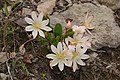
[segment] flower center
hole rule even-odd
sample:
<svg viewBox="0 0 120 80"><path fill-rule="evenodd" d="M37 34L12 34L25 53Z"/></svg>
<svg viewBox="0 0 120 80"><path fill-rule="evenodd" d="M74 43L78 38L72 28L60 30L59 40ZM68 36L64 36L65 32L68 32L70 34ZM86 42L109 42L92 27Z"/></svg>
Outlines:
<svg viewBox="0 0 120 80"><path fill-rule="evenodd" d="M79 41L75 39L75 40L71 42L71 45L77 45L78 42L79 44Z"/></svg>
<svg viewBox="0 0 120 80"><path fill-rule="evenodd" d="M56 54L56 56L59 60L63 60L65 57L64 53L58 53L60 54Z"/></svg>
<svg viewBox="0 0 120 80"><path fill-rule="evenodd" d="M73 56L72 59L75 59L79 54L80 53L72 52Z"/></svg>
<svg viewBox="0 0 120 80"><path fill-rule="evenodd" d="M35 22L34 21L33 26L35 29L40 29L41 27L41 23L39 22Z"/></svg>

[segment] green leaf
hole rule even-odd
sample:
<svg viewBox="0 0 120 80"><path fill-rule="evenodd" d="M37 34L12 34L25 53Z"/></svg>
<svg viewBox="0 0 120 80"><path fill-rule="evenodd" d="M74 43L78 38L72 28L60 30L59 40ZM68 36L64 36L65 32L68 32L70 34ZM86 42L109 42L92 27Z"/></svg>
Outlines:
<svg viewBox="0 0 120 80"><path fill-rule="evenodd" d="M72 37L74 33L72 30L68 30L70 31L67 31L65 35L62 36L64 39L68 37L68 36Z"/></svg>
<svg viewBox="0 0 120 80"><path fill-rule="evenodd" d="M50 33L48 33L47 38L49 40L53 39L52 38L52 34Z"/></svg>
<svg viewBox="0 0 120 80"><path fill-rule="evenodd" d="M53 44L56 46L57 46L57 45L60 41L60 36L57 36L55 39Z"/></svg>
<svg viewBox="0 0 120 80"><path fill-rule="evenodd" d="M59 23L58 22L55 26L54 30L53 28L53 32L55 36L55 37L63 35L62 34L62 25Z"/></svg>
<svg viewBox="0 0 120 80"><path fill-rule="evenodd" d="M9 13L8 14L7 4L5 2L4 7L4 12L7 17Z"/></svg>
<svg viewBox="0 0 120 80"><path fill-rule="evenodd" d="M49 40L50 44L53 44L53 38L51 33L48 33L47 38Z"/></svg>

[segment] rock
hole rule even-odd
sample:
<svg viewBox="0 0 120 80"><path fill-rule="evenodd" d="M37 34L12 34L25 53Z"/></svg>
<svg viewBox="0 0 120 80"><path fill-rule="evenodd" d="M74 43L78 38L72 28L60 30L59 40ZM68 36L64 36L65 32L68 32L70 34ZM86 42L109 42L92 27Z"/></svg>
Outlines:
<svg viewBox="0 0 120 80"><path fill-rule="evenodd" d="M0 73L0 76L2 80L5 80L10 76L3 73Z"/></svg>
<svg viewBox="0 0 120 80"><path fill-rule="evenodd" d="M99 55L98 54L94 52L89 55L91 58L95 58Z"/></svg>
<svg viewBox="0 0 120 80"><path fill-rule="evenodd" d="M54 11L60 12L65 11L68 7L72 5L72 4L71 0L57 0L56 3L56 5Z"/></svg>
<svg viewBox="0 0 120 80"><path fill-rule="evenodd" d="M32 11L32 10L27 8L23 8L22 10L22 14L23 16L30 15L30 14Z"/></svg>
<svg viewBox="0 0 120 80"><path fill-rule="evenodd" d="M116 22L115 22L113 14L113 11L109 8L103 5L96 6L90 3L86 3L82 4L72 4L74 5L67 10L58 14L59 13L55 13L50 17L51 19L51 24L54 25L59 22L64 26L66 25L65 23L65 19L68 18L74 19L73 20L72 24L75 25L73 24L79 25L84 22L84 17L85 19L86 12L89 12L89 14L94 16L94 19L92 21L92 25L95 27L93 31L92 29L92 34L93 34L95 39L91 39L92 41L93 46L98 49L102 47L106 46L114 48L120 45L120 29Z"/></svg>
<svg viewBox="0 0 120 80"><path fill-rule="evenodd" d="M37 10L40 14L41 11L46 12L49 14L51 14L53 11L54 6L55 8L55 4L56 0L49 0L47 1L42 3L37 6Z"/></svg>
<svg viewBox="0 0 120 80"><path fill-rule="evenodd" d="M96 0L101 4L106 5L108 7L114 10L117 9L119 9L120 7L120 0Z"/></svg>
<svg viewBox="0 0 120 80"><path fill-rule="evenodd" d="M67 6L72 5L72 1L70 0L61 0L57 1L60 7L61 6Z"/></svg>
<svg viewBox="0 0 120 80"><path fill-rule="evenodd" d="M20 26L24 27L26 24L27 26L27 24L24 18L21 18L17 20L14 22Z"/></svg>
<svg viewBox="0 0 120 80"><path fill-rule="evenodd" d="M72 5L72 1L70 0L65 0L70 4L68 5Z"/></svg>
<svg viewBox="0 0 120 80"><path fill-rule="evenodd" d="M50 22L53 27L54 27L56 23L60 23L64 25L62 26L65 27L65 22L66 24L65 20L64 16L63 16L60 14L56 12L57 13L55 13L51 16L50 17Z"/></svg>
<svg viewBox="0 0 120 80"><path fill-rule="evenodd" d="M79 0L83 3L87 3L91 2L91 3L104 5L112 9L113 10L119 9L120 7L120 0Z"/></svg>

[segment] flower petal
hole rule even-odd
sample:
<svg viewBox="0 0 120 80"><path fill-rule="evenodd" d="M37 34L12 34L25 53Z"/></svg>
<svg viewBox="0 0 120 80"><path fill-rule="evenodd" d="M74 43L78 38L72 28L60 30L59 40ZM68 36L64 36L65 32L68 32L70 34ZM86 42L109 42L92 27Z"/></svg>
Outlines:
<svg viewBox="0 0 120 80"><path fill-rule="evenodd" d="M41 30L39 30L39 35L44 38L45 38L45 35L43 31Z"/></svg>
<svg viewBox="0 0 120 80"><path fill-rule="evenodd" d="M56 66L58 63L58 59L55 59L51 61L50 64L51 68L53 66Z"/></svg>
<svg viewBox="0 0 120 80"><path fill-rule="evenodd" d="M88 18L88 12L87 11L85 18L85 22Z"/></svg>
<svg viewBox="0 0 120 80"><path fill-rule="evenodd" d="M90 23L89 26L86 27L89 29L94 29L94 28Z"/></svg>
<svg viewBox="0 0 120 80"><path fill-rule="evenodd" d="M85 42L89 40L89 38L90 37L86 36L82 38L81 41L81 42Z"/></svg>
<svg viewBox="0 0 120 80"><path fill-rule="evenodd" d="M32 19L35 21L37 21L37 14L34 10L31 15Z"/></svg>
<svg viewBox="0 0 120 80"><path fill-rule="evenodd" d="M93 17L94 16L89 16L86 21L88 22L86 23L90 23L92 21Z"/></svg>
<svg viewBox="0 0 120 80"><path fill-rule="evenodd" d="M81 39L83 35L84 34L79 34L75 37L73 36L75 40L76 37L77 40L81 41Z"/></svg>
<svg viewBox="0 0 120 80"><path fill-rule="evenodd" d="M65 42L67 45L67 47L69 43L67 42L69 42L68 38L65 38Z"/></svg>
<svg viewBox="0 0 120 80"><path fill-rule="evenodd" d="M55 46L53 45L51 45L51 48L52 52L56 53L54 54L58 53L59 53L59 52Z"/></svg>
<svg viewBox="0 0 120 80"><path fill-rule="evenodd" d="M89 29L93 29L94 28L91 24L91 22L93 18L93 16L90 16L90 18L89 16L85 22L85 26Z"/></svg>
<svg viewBox="0 0 120 80"><path fill-rule="evenodd" d="M56 55L54 54L49 54L45 56L50 59L54 59Z"/></svg>
<svg viewBox="0 0 120 80"><path fill-rule="evenodd" d="M84 33L86 28L85 26L80 26L81 30L81 33Z"/></svg>
<svg viewBox="0 0 120 80"><path fill-rule="evenodd" d="M74 35L80 34L81 32L81 34L85 32L86 27L84 26L79 26L79 27L75 25L71 28L73 28L73 31L76 33Z"/></svg>
<svg viewBox="0 0 120 80"><path fill-rule="evenodd" d="M63 71L64 67L64 65L62 61L59 61L58 68L59 66L60 71Z"/></svg>
<svg viewBox="0 0 120 80"><path fill-rule="evenodd" d="M81 50L81 44L77 44L76 47L76 52L80 52L78 51Z"/></svg>
<svg viewBox="0 0 120 80"><path fill-rule="evenodd" d="M32 32L33 38L34 40L37 36L38 32L39 31L35 30Z"/></svg>
<svg viewBox="0 0 120 80"><path fill-rule="evenodd" d="M70 42L74 40L74 39L68 36L68 41L70 41Z"/></svg>
<svg viewBox="0 0 120 80"><path fill-rule="evenodd" d="M68 48L64 42L62 42L64 50L67 50Z"/></svg>
<svg viewBox="0 0 120 80"><path fill-rule="evenodd" d="M77 25L73 25L72 27L73 31L77 31L75 30L79 27Z"/></svg>
<svg viewBox="0 0 120 80"><path fill-rule="evenodd" d="M88 59L89 57L89 55L84 54L79 57L82 59Z"/></svg>
<svg viewBox="0 0 120 80"><path fill-rule="evenodd" d="M25 21L29 24L32 24L33 22L33 20L31 18L25 17Z"/></svg>
<svg viewBox="0 0 120 80"><path fill-rule="evenodd" d="M73 55L71 51L67 50L66 51L64 55L65 56L67 56L63 59L70 60L73 58Z"/></svg>
<svg viewBox="0 0 120 80"><path fill-rule="evenodd" d="M59 54L62 50L62 43L60 41L57 46L57 49L59 50Z"/></svg>
<svg viewBox="0 0 120 80"><path fill-rule="evenodd" d="M87 50L88 49L87 46L82 46L81 44L77 44L76 47L76 51L80 53L80 54L84 54ZM81 47L82 47L82 48L81 49Z"/></svg>
<svg viewBox="0 0 120 80"><path fill-rule="evenodd" d="M45 20L43 20L42 23L42 25L48 25L49 21L49 19Z"/></svg>
<svg viewBox="0 0 120 80"><path fill-rule="evenodd" d="M50 27L46 26L43 27L42 25L41 29L47 31L51 31L52 29Z"/></svg>
<svg viewBox="0 0 120 80"><path fill-rule="evenodd" d="M68 45L69 51L75 52L75 45Z"/></svg>
<svg viewBox="0 0 120 80"><path fill-rule="evenodd" d="M82 47L79 51L79 53L83 54L87 51L88 47L86 46L82 46Z"/></svg>
<svg viewBox="0 0 120 80"><path fill-rule="evenodd" d="M75 61L80 65L85 66L85 63L80 59Z"/></svg>
<svg viewBox="0 0 120 80"><path fill-rule="evenodd" d="M78 69L77 63L74 61L73 62L73 72L77 71L75 70Z"/></svg>
<svg viewBox="0 0 120 80"><path fill-rule="evenodd" d="M24 28L26 29L24 30L29 31L33 31L34 30L32 26L28 26Z"/></svg>
<svg viewBox="0 0 120 80"><path fill-rule="evenodd" d="M91 43L88 41L85 43L88 48L91 48Z"/></svg>
<svg viewBox="0 0 120 80"><path fill-rule="evenodd" d="M72 61L71 60L67 61L68 60L63 60L63 62L64 62L66 66L71 67L72 65Z"/></svg>
<svg viewBox="0 0 120 80"><path fill-rule="evenodd" d="M38 21L42 21L44 15L43 12L41 12L38 17Z"/></svg>

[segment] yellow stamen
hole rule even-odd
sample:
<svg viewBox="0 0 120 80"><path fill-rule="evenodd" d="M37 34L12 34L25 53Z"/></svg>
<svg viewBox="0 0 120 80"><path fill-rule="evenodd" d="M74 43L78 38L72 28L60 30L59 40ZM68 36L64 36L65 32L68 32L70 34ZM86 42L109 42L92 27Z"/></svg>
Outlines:
<svg viewBox="0 0 120 80"><path fill-rule="evenodd" d="M75 52L72 52L73 56L72 59L75 59L79 54Z"/></svg>
<svg viewBox="0 0 120 80"><path fill-rule="evenodd" d="M73 45L76 45L80 42L76 39L69 44Z"/></svg>
<svg viewBox="0 0 120 80"><path fill-rule="evenodd" d="M34 21L33 26L35 29L40 29L41 27L41 23L37 22L35 22Z"/></svg>
<svg viewBox="0 0 120 80"><path fill-rule="evenodd" d="M58 53L60 54L56 54L56 57L61 60L63 60L65 57L64 53Z"/></svg>

